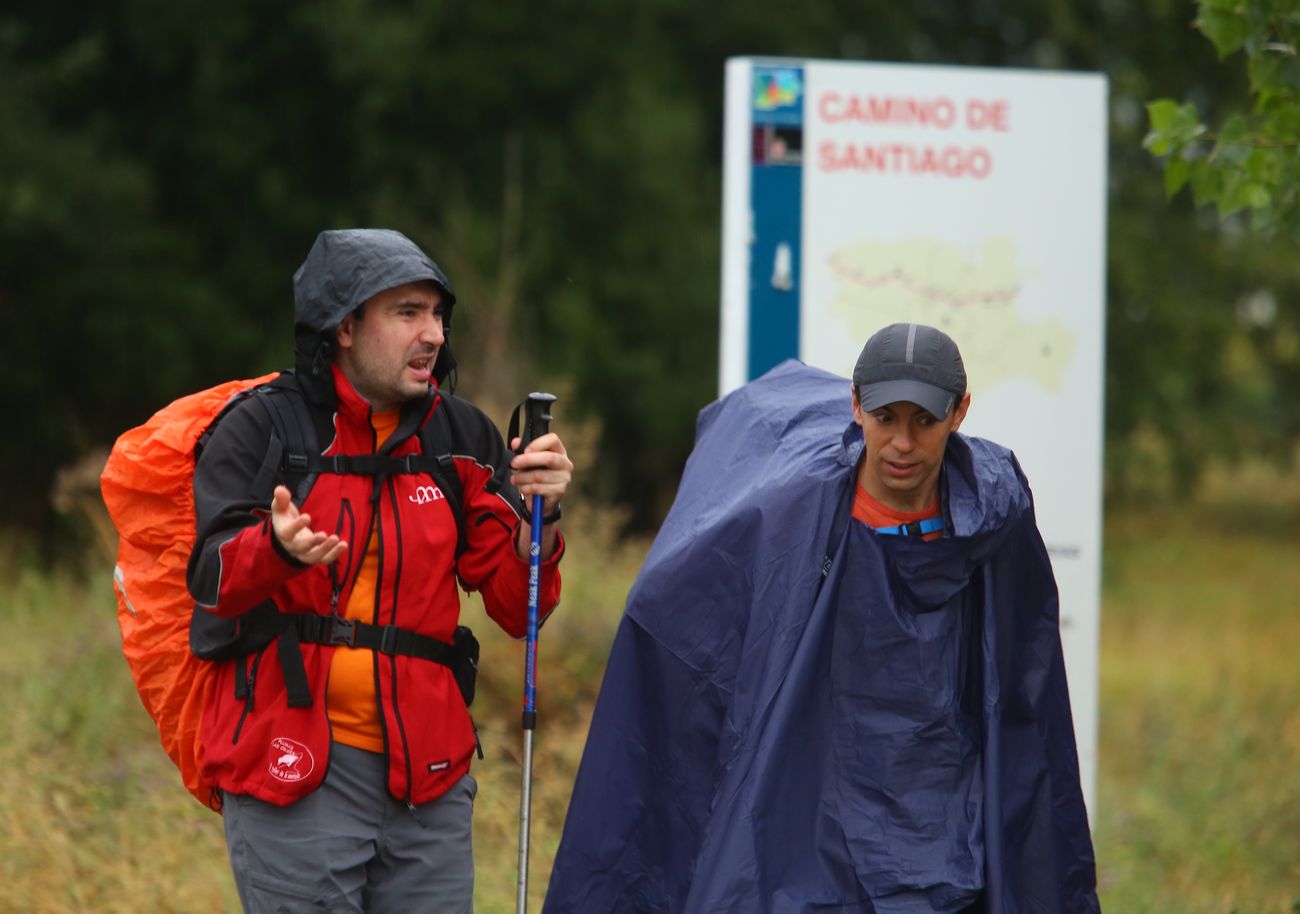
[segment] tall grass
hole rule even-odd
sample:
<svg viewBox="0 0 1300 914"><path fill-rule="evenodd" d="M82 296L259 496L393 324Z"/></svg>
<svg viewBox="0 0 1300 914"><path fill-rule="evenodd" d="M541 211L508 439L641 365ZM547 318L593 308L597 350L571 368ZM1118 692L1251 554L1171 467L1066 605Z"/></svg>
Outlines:
<svg viewBox="0 0 1300 914"><path fill-rule="evenodd" d="M0 640L0 691L6 698L6 736L0 746L0 911L57 914L64 912L173 912L238 910L225 865L219 821L177 788L179 783L136 696L119 649L110 576L107 571L85 582L71 578L45 577L10 566L0 574L0 626L8 634Z"/></svg>
<svg viewBox="0 0 1300 914"><path fill-rule="evenodd" d="M1228 508L1200 506L1177 511L1133 511L1111 516L1107 522L1101 669L1100 809L1094 817L1103 899L1114 912L1243 913L1300 911L1300 511L1275 507Z"/></svg>
<svg viewBox="0 0 1300 914"><path fill-rule="evenodd" d="M1094 814L1103 906L1110 913L1286 914L1300 899L1300 604L1300 512L1276 510L1238 514L1192 508L1112 512L1107 521L1102 652L1099 808ZM90 574L40 575L20 561L0 562L0 684L7 699L7 731L0 753L0 912L238 912L218 818L187 795L159 747L120 657L107 559ZM607 650L625 595L647 544L619 542L610 513L575 510L570 518L564 604L543 630L540 652L540 718L535 757L530 909L539 909ZM483 640L482 672L475 713L488 757L474 768L481 785L475 814L476 906L480 914L503 914L514 909L521 743L519 718L522 647L499 634L476 607L464 612Z"/></svg>
<svg viewBox="0 0 1300 914"><path fill-rule="evenodd" d="M111 578L112 558L103 554L90 573L38 574L25 561L0 561L0 627L10 635L0 639L0 688L8 700L8 735L0 747L0 912L239 912L219 818L189 797L157 742L156 734L136 695L120 651ZM618 538L621 516L612 510L571 510L565 524L567 541L562 605L542 629L539 653L539 723L535 738L530 908L539 911L605 659L626 594L648 544ZM474 711L486 757L473 768L480 785L475 814L476 910L484 914L515 911L522 745L521 726L523 646L495 628L474 595L466 597L462 615L483 643Z"/></svg>

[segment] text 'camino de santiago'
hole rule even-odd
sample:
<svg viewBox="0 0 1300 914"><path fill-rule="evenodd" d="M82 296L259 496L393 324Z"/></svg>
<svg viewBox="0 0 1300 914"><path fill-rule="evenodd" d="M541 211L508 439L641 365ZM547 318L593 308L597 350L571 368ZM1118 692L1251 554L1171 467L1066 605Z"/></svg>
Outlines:
<svg viewBox="0 0 1300 914"><path fill-rule="evenodd" d="M816 168L826 172L849 172L987 179L994 169L994 157L987 145L955 142L910 142L900 138L906 130L985 135L1010 132L1009 102L1004 99L968 99L961 102L945 96L925 97L857 95L828 90L817 97L814 112L828 132L854 131L850 139L827 138L817 145ZM888 128L889 139L869 135Z"/></svg>

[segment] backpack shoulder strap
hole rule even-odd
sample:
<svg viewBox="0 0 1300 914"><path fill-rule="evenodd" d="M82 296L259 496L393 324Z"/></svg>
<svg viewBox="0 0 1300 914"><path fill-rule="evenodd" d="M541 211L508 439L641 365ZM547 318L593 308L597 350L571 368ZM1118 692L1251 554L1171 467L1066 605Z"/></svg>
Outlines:
<svg viewBox="0 0 1300 914"><path fill-rule="evenodd" d="M274 432L272 443L264 460L258 483L262 483L263 474L272 489L277 482L283 482L291 491L296 502L302 503L314 482L317 474L316 459L319 455L322 429L329 426L330 418L311 408L292 371L285 371L268 384L251 391L270 421Z"/></svg>
<svg viewBox="0 0 1300 914"><path fill-rule="evenodd" d="M274 411L268 409L264 396L280 378L276 376L238 391L212 419L198 439L194 448L194 457L196 461L209 442L217 428L230 412L243 408L252 408L255 403L269 422L273 431L267 443L267 449L250 487L250 494L259 501L264 497L269 500L274 487L281 478L281 466L285 449L286 433L281 430Z"/></svg>
<svg viewBox="0 0 1300 914"><path fill-rule="evenodd" d="M442 491L456 522L457 536L456 555L458 559L465 549L464 489L454 463L454 452L455 436L449 407L450 394L441 393L439 402L429 420L419 432L423 453L433 458L428 470Z"/></svg>
<svg viewBox="0 0 1300 914"><path fill-rule="evenodd" d="M356 473L379 476L395 472L428 472L440 488L456 521L458 559L465 549L464 490L454 462L455 431L448 401L451 395L443 393L432 415L419 432L422 455L398 458L381 455L345 455L323 458L320 442L334 435L330 416L323 410L312 408L292 371L284 371L270 383L249 392L267 414L275 433L258 478L269 493L277 481L283 481L294 494L295 501L302 503L320 473Z"/></svg>

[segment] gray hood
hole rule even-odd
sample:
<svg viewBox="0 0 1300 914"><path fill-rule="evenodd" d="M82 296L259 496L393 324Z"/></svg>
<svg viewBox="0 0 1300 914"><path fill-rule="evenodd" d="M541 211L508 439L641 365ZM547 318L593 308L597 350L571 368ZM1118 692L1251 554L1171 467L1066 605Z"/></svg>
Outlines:
<svg viewBox="0 0 1300 914"><path fill-rule="evenodd" d="M348 229L321 232L294 277L296 361L299 374L325 376L333 352L334 332L344 318L372 296L405 283L430 280L438 286L443 296L445 331L450 334L452 308L456 299L451 284L439 266L413 242L400 232L383 229ZM449 347L444 344L434 368L435 376L440 384L455 365Z"/></svg>

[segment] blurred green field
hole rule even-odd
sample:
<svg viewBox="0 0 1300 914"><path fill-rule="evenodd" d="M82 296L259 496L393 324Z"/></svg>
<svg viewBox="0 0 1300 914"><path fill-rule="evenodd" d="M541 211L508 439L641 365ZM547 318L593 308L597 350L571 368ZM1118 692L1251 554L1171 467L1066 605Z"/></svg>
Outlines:
<svg viewBox="0 0 1300 914"><path fill-rule="evenodd" d="M1102 631L1099 808L1094 818L1103 902L1114 912L1210 912L1246 914L1300 911L1300 510L1258 506L1234 509L1200 507L1178 511L1137 511L1111 514L1106 525Z"/></svg>
<svg viewBox="0 0 1300 914"><path fill-rule="evenodd" d="M1106 520L1099 807L1094 813L1103 907L1110 913L1271 914L1300 911L1300 550L1300 510L1225 511L1192 507L1112 512ZM157 742L120 659L108 560L88 574L41 575L6 549L1 551L0 675L11 724L0 757L0 912L238 912L218 819L186 795ZM540 668L541 721L536 742L531 909L539 909L607 648L628 586L647 544L617 545L614 517L573 514L563 607L542 632ZM479 914L514 911L521 739L518 724L521 647L492 633L479 608L465 613L485 639L479 700L474 704L488 758L475 768L481 785L474 830Z"/></svg>

